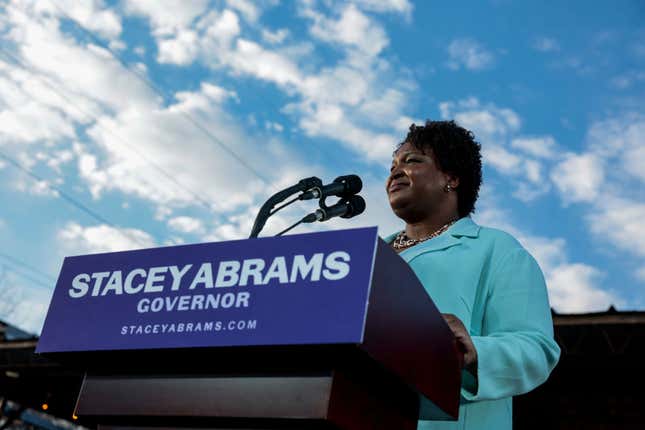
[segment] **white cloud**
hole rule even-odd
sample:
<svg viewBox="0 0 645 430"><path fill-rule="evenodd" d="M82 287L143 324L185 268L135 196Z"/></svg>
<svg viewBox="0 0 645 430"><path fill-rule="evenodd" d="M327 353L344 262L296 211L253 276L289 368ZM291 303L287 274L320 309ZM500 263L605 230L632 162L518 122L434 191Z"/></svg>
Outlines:
<svg viewBox="0 0 645 430"><path fill-rule="evenodd" d="M542 174L542 170L541 165L539 162L532 160L524 160L524 166L526 173L527 177L529 181L535 184L541 183L543 179Z"/></svg>
<svg viewBox="0 0 645 430"><path fill-rule="evenodd" d="M401 141L405 137L408 132L411 125L414 124L423 124L424 120L412 118L404 115L395 120L393 126L397 133L401 136Z"/></svg>
<svg viewBox="0 0 645 430"><path fill-rule="evenodd" d="M280 133L284 131L284 126L279 123L270 121L266 121L265 124L265 129L275 131Z"/></svg>
<svg viewBox="0 0 645 430"><path fill-rule="evenodd" d="M215 225L210 233L208 233L204 239L206 241L218 241L239 240L248 238L253 226L253 222L257 213L257 208L250 208L243 213L227 217L224 221ZM297 220L288 223L282 215L274 215L269 219L260 233L260 237L273 236L286 228L291 224Z"/></svg>
<svg viewBox="0 0 645 430"><path fill-rule="evenodd" d="M49 13L65 19L69 18L77 22L83 27L104 37L113 40L121 34L122 28L121 21L119 15L107 8L102 0L34 0L26 3L32 3L35 10L39 13Z"/></svg>
<svg viewBox="0 0 645 430"><path fill-rule="evenodd" d="M552 171L550 176L555 186L560 192L565 203L577 202L591 202L596 199L599 193L605 177L603 164L601 159L592 154L576 155L578 154L569 153L564 156L564 160L559 163Z"/></svg>
<svg viewBox="0 0 645 430"><path fill-rule="evenodd" d="M369 117L375 121L387 124L389 121L391 127L397 127L397 123L401 120L401 113L402 108L406 103L408 99L406 94L402 90L395 88L388 88L377 98L366 99L361 105L360 109L362 115ZM405 121L410 120L406 116Z"/></svg>
<svg viewBox="0 0 645 430"><path fill-rule="evenodd" d="M52 185L49 181L41 180L34 180L31 178L22 177L16 182L15 186L17 190L23 192L28 193L35 196L50 197L56 197L60 194L50 185Z"/></svg>
<svg viewBox="0 0 645 430"><path fill-rule="evenodd" d="M519 169L522 163L522 159L518 156L508 151L500 145L488 144L482 148L482 154L484 163L491 165L501 172L507 174L514 174L519 172Z"/></svg>
<svg viewBox="0 0 645 430"><path fill-rule="evenodd" d="M177 93L175 103L168 106L145 110L124 110L113 116L103 116L85 131L95 145L77 145L76 150L80 177L84 180L95 198L100 198L104 193L116 191L156 204L160 220L167 218L177 209L192 206L201 206L210 211L227 212L255 204L256 199L268 195L279 180L290 178L295 170L304 176L311 176L293 167L299 164L312 166L300 161L297 153L285 150L284 144L266 136L248 136L241 125L226 112L222 104L230 100L237 100L236 93L209 83L203 83L198 91ZM269 179L269 183L263 183L261 178L250 171L249 166ZM280 159L281 171L275 170L275 162ZM238 155L237 159L228 152L232 147ZM203 130L195 126L195 120L202 125ZM136 148L131 147L136 141Z"/></svg>
<svg viewBox="0 0 645 430"><path fill-rule="evenodd" d="M3 128L3 133L10 133L13 141L25 140L36 141L74 138L75 126L84 126L89 140L74 145L80 175L96 199L109 190L137 196L167 209L207 202L206 206L223 210L252 203L257 196L266 194L265 186L240 163L255 165L258 171L273 172L269 167L273 155L282 146L265 138L256 140L265 144L260 155L241 130L220 105L228 100L238 100L234 92L206 83L196 92L178 92L174 104L162 108L162 100L127 70L106 51L92 45L80 46L76 40L61 33L57 21L29 10L15 13L27 18L10 21L16 30L11 35L21 50L17 53L33 67L33 71L26 72L2 63L0 77L10 84L1 86L0 96L17 109L1 112L0 117L12 123ZM208 37L202 40L205 49L222 42L219 48L226 54L227 43L240 31L236 15L230 11L208 13L200 18L200 12L196 10L176 19L163 14L151 16L151 21L160 27L154 31L159 40L172 40L185 25L196 20L195 29ZM279 68L270 62L272 51L255 59L273 79L280 80ZM225 143L235 142L236 150L244 154L245 161L238 161L228 156L218 144L218 140ZM175 52L162 48L159 55L169 55L167 60L176 62L191 61L190 57L182 58L182 47ZM16 120L30 108L29 99L41 110L31 114L32 120L20 122ZM239 66L245 55L252 56L257 51L245 52L222 58ZM61 103L61 96L33 77L35 73L56 87L67 101ZM223 200L218 189L212 184L225 184L230 193ZM214 138L201 131L188 119L188 115L200 122ZM55 160L43 160L54 168L70 158L61 159L57 156ZM281 158L287 168L294 154L282 154ZM53 112L51 119L43 112L44 108ZM205 190L198 199L194 190ZM153 8L157 7L152 3L138 3ZM171 181L165 172L173 172Z"/></svg>
<svg viewBox="0 0 645 430"><path fill-rule="evenodd" d="M370 82L365 76L360 69L346 66L338 66L333 68L324 68L318 74L306 77L301 84L301 91L306 99L316 103L333 104L340 104L352 106L357 106L362 103L377 103L368 99Z"/></svg>
<svg viewBox="0 0 645 430"><path fill-rule="evenodd" d="M620 306L624 303L612 294L597 287L598 282L602 277L601 273L596 269L588 265L582 264L571 264L563 266L556 267L548 277L547 282L551 303L558 312L573 313L578 313L598 311L606 311L610 305Z"/></svg>
<svg viewBox="0 0 645 430"><path fill-rule="evenodd" d="M643 136L645 136L645 116L635 113L629 113L620 117L616 117L594 123L590 128L587 139L590 151L605 159L615 159L622 167L621 176L624 171L634 178L645 182L645 169L641 166L645 166L645 153L643 143Z"/></svg>
<svg viewBox="0 0 645 430"><path fill-rule="evenodd" d="M645 163L645 151L642 144L642 137L645 132L645 117L634 113L630 113L620 117L612 118L594 123L589 130L585 150L580 153L566 153L551 172L551 178L565 202L585 202L604 207L606 202L620 200L620 196L631 198L642 196L638 182L645 182L645 174L642 168Z"/></svg>
<svg viewBox="0 0 645 430"><path fill-rule="evenodd" d="M240 24L237 14L229 9L221 12L213 10L201 17L193 27L179 27L170 32L164 32L157 36L157 40L159 53L157 58L159 62L183 65L191 63L200 56L207 59L211 58L218 63L224 63L230 55L232 41L240 34Z"/></svg>
<svg viewBox="0 0 645 430"><path fill-rule="evenodd" d="M550 184L544 180L545 163L556 157L554 140L551 136L539 137L524 137L518 136L522 122L520 117L514 110L498 106L492 103L483 103L477 98L471 97L462 100L441 102L439 108L442 119L448 120L454 119L457 124L473 132L477 142L481 143L481 150L484 166L489 166L512 180L511 185L515 187L511 194L516 198L524 202L529 202L549 192Z"/></svg>
<svg viewBox="0 0 645 430"><path fill-rule="evenodd" d="M150 22L156 35L160 36L172 34L178 29L186 28L200 15L205 12L209 4L209 0L193 0L189 1L181 0L167 0L163 1L153 0L124 0L125 11L130 14L147 18Z"/></svg>
<svg viewBox="0 0 645 430"><path fill-rule="evenodd" d="M353 0L358 7L364 10L382 13L389 12L396 12L408 16L413 11L413 5L407 0Z"/></svg>
<svg viewBox="0 0 645 430"><path fill-rule="evenodd" d="M488 51L479 43L471 39L465 38L463 39L456 39L451 42L447 48L450 59L448 63L450 69L457 70L463 67L470 70L481 70L489 68L494 64L494 57L492 53Z"/></svg>
<svg viewBox="0 0 645 430"><path fill-rule="evenodd" d="M229 46L231 40L240 34L241 29L238 16L233 11L225 10L220 13L216 11L211 11L198 21L195 27L199 30L203 32L205 49L208 49L216 45Z"/></svg>
<svg viewBox="0 0 645 430"><path fill-rule="evenodd" d="M343 8L337 20L331 19L312 9L307 9L304 13L305 16L313 20L313 25L310 30L312 35L324 41L332 43L336 43L357 49L361 52L370 56L376 56L388 45L389 41L383 28L364 14L354 4L349 4Z"/></svg>
<svg viewBox="0 0 645 430"><path fill-rule="evenodd" d="M7 109L0 111L0 134L5 142L13 140L22 142L31 143L43 140L47 140L52 141L66 137L71 138L75 137L75 129L63 113L56 109L51 108L33 100L25 100L25 103L8 107ZM0 85L2 85L2 80L0 77Z"/></svg>
<svg viewBox="0 0 645 430"><path fill-rule="evenodd" d="M532 47L536 50L542 52L556 52L560 50L560 47L558 42L556 39L548 37L539 37L534 39Z"/></svg>
<svg viewBox="0 0 645 430"><path fill-rule="evenodd" d="M51 294L45 293L33 293L27 298L23 298L13 311L12 314L12 320L15 321L15 325L30 333L39 334L42 329L47 311L49 307Z"/></svg>
<svg viewBox="0 0 645 430"><path fill-rule="evenodd" d="M0 137L0 145L8 143L33 143L41 141L55 142L64 139L72 139L76 135L72 121L83 121L83 116L76 107L69 104L68 99L72 94L65 95L63 91L55 92L50 84L43 75L35 74L8 63L0 62Z"/></svg>
<svg viewBox="0 0 645 430"><path fill-rule="evenodd" d="M96 197L107 190L119 190L161 205L182 206L201 204L220 209L229 209L241 204L250 204L260 191L264 191L264 185L242 162L260 171L271 172L269 168L262 168L270 163L272 151L268 146L262 155L256 153L241 128L222 108L220 104L231 92L205 83L198 92L183 92L176 95L178 102L172 105L148 111L123 111L113 118L104 117L86 133L101 147L101 153L93 154L84 148L79 159L79 170L82 178L87 181ZM235 142L235 152L243 156L243 162L226 153L226 148L230 148L231 142ZM215 184L226 184L226 198L222 198L221 191ZM125 146L123 142L137 142L136 152ZM210 135L195 126L191 121L199 121ZM173 172L173 180L159 173L160 168L164 172ZM291 158L284 157L285 166ZM153 160L155 164L149 164L148 159ZM201 190L196 197L197 192L187 190ZM210 206L203 202L214 202Z"/></svg>
<svg viewBox="0 0 645 430"><path fill-rule="evenodd" d="M237 11L247 20L253 23L257 21L261 12L257 6L254 2L247 0L226 0L227 5L233 9Z"/></svg>
<svg viewBox="0 0 645 430"><path fill-rule="evenodd" d="M208 118L209 130L224 142L236 142L241 152L256 153L251 146L242 143L247 139L221 105L227 99L236 97L233 93L204 84L199 91L177 93L177 103L162 108L160 99L112 58L109 53L95 46L84 46L60 32L57 21L31 12L32 17L28 21L12 23L21 29L14 38L24 57L45 77L61 87L64 94L81 107L85 114L49 95L51 106L64 106L62 124L70 125L69 117L73 118L77 125L89 126L86 131L91 141L75 145L79 173L96 199L108 191L117 191L151 201L166 212L195 203L195 195L185 190L204 190L202 200L213 201L216 210L226 211L252 204L257 196L266 194L265 186L216 148L215 144L185 121L184 111L198 118ZM176 4L176 8L168 8L151 1L127 1L123 6L129 14L148 18L158 43L159 61L186 64L199 59L214 67L227 67L233 74L249 76L276 84L290 96L302 99L291 105L299 123L307 135L336 139L360 151L367 151L370 159L382 161L389 159L392 147L401 138L391 134L391 130L407 117L400 112L406 104L405 87L388 79L382 72L389 70L387 62L373 57L388 43L381 26L354 7L342 7L333 18L321 15L320 25L339 30L338 42L349 54L335 66L313 74L305 74L298 63L313 52L303 44L270 50L249 39L239 37L242 31L236 14L232 10L207 11L202 3ZM282 152L279 143L266 147L262 156L245 156L248 163L263 171L262 164L269 165L272 151ZM370 10L401 9L395 2L389 4L373 2L363 7ZM218 190L207 185L215 183L226 183L231 192L225 200L218 198ZM167 172L178 172L174 178L184 187L179 187L160 174L159 167ZM61 54L62 65L45 54L54 51ZM156 169L135 153L144 153L155 163ZM283 158L287 170L294 153ZM233 185L227 178L239 175L243 176ZM369 41L369 34L378 36L376 45ZM126 148L133 142L137 142L137 151ZM49 138L65 136L60 130ZM47 162L54 166L65 160ZM41 52L45 61L36 60ZM271 126L272 131L279 131L279 126ZM26 75L24 82L34 81ZM86 76L77 76L81 69ZM275 35L282 39L284 32Z"/></svg>
<svg viewBox="0 0 645 430"><path fill-rule="evenodd" d="M467 129L472 131L480 142L491 143L499 143L500 139L504 141L512 134L518 131L521 126L521 120L518 114L510 108L501 108L492 103L482 104L477 98L471 97L466 99L455 102L443 102L439 104L439 110L443 119L454 119L458 124Z"/></svg>
<svg viewBox="0 0 645 430"><path fill-rule="evenodd" d="M147 233L141 230L130 228L118 228L103 224L99 225L86 227L74 222L70 222L65 226L59 230L57 236L60 242L60 246L67 255L77 255L94 253L124 251L125 250L155 247L155 240Z"/></svg>
<svg viewBox="0 0 645 430"><path fill-rule="evenodd" d="M551 305L558 312L576 313L606 310L610 305L621 306L625 303L620 295L603 287L601 283L605 276L598 268L579 262L571 262L566 249L566 241L562 238L553 238L530 235L523 232L510 222L511 214L493 206L488 192L484 189L479 207L484 209L477 212L476 219L483 225L499 228L514 235L535 258L544 273Z"/></svg>
<svg viewBox="0 0 645 430"><path fill-rule="evenodd" d="M606 196L595 205L595 210L591 211L587 217L591 231L601 240L610 242L619 249L645 257L645 229L643 226L645 218L645 203L626 199L609 196Z"/></svg>
<svg viewBox="0 0 645 430"><path fill-rule="evenodd" d="M41 286L37 287L31 286L29 281L22 277L18 276L13 272L2 270L4 269L0 264L0 319L30 333L38 334L42 327L49 304L53 289L49 290Z"/></svg>
<svg viewBox="0 0 645 430"><path fill-rule="evenodd" d="M394 145L402 138L386 133L377 133L365 128L357 126L349 120L342 107L335 105L318 105L300 106L306 112L300 123L301 128L308 136L321 136L345 142L352 146L355 150L359 151L370 160L377 161L384 163L390 158Z"/></svg>
<svg viewBox="0 0 645 430"><path fill-rule="evenodd" d="M127 44L124 42L120 40L113 40L108 43L108 48L113 51L123 51L127 48ZM145 67L146 66L141 63L139 63L140 68L141 67Z"/></svg>
<svg viewBox="0 0 645 430"><path fill-rule="evenodd" d="M308 136L330 138L341 142L362 153L366 152L370 160L385 162L389 159L393 147L402 137L393 136L392 132L399 129L402 118L409 119L403 112L407 105L407 92L414 87L399 79L388 79L389 64L376 56L388 42L385 33L380 25L360 12L356 7L350 5L339 8L337 18L331 18L308 6L301 11L302 15L312 20L311 32L323 41L338 44L346 53L346 57L334 66L325 68L314 74L300 73L298 78L293 80L294 87L302 97L302 101L289 104L284 111L292 115L299 116L299 125Z"/></svg>
<svg viewBox="0 0 645 430"><path fill-rule="evenodd" d="M642 267L645 255L645 234L640 226L645 218L645 206L642 202L644 197L642 187L645 177L642 167L645 163L645 152L642 145L642 137L645 132L645 120L641 114L628 113L620 117L615 117L593 123L587 135L586 148L580 153L566 153L551 172L550 176L565 203L577 202L587 204L585 220L596 241L601 245L611 244L613 248L638 257L637 264ZM639 277L639 269L635 269L634 274Z"/></svg>
<svg viewBox="0 0 645 430"><path fill-rule="evenodd" d="M604 273L592 266L586 264L569 261L566 250L566 241L561 238L549 238L526 235L515 233L539 263L545 275L550 301L553 308L562 313L574 313L600 311L608 309L610 305L619 306L624 305L624 300L614 292L606 290L602 285L602 281L605 277Z"/></svg>
<svg viewBox="0 0 645 430"><path fill-rule="evenodd" d="M181 30L175 34L173 38L169 39L160 39L158 46L158 53L157 60L161 63L170 63L180 65L184 65L192 63L198 54L198 41L199 37L196 32L189 30Z"/></svg>
<svg viewBox="0 0 645 430"><path fill-rule="evenodd" d="M185 19L171 25L157 16L150 4L140 12L149 17L154 28L159 49L159 61L184 64L198 60L218 70L224 67L235 76L247 76L274 84L293 99L283 111L293 116L307 136L331 138L359 151L369 148L369 159L382 161L388 157L394 143L400 139L393 138L391 132L399 128L401 120L408 117L402 113L407 104L406 94L412 87L400 79L392 81L389 77L389 64L377 56L388 43L387 35L380 24L366 15L355 4L336 4L329 16L315 9L316 3L299 3L299 13L311 22L310 30L318 39L336 46L346 55L337 64L312 73L312 67L299 64L310 64L314 57L311 43L302 43L270 49L243 35L236 13L229 9L192 14L190 20ZM377 12L398 11L402 13L411 9L407 1L365 1L359 7ZM253 25L269 44L282 42L289 33L285 29L272 33L254 21ZM347 132L326 129L330 125L347 128ZM238 12L244 2L234 2ZM173 31L161 31L156 27L164 27ZM371 140L376 141L373 148L367 143Z"/></svg>
<svg viewBox="0 0 645 430"><path fill-rule="evenodd" d="M170 228L179 232L184 233L201 233L204 228L203 224L201 220L196 218L185 216L179 216L168 220L168 224Z"/></svg>
<svg viewBox="0 0 645 430"><path fill-rule="evenodd" d="M23 62L27 72L10 70L11 76L17 82L21 83L21 88L28 93L36 95L36 99L48 106L52 105L77 121L87 117L87 113L96 114L104 109L117 110L128 108L135 109L145 109L155 104L158 99L148 87L130 73L107 51L94 45L80 45L77 41L61 32L58 21L47 14L40 15L32 10L23 8L19 5L13 4L7 7L9 20L13 30L6 37L17 46L16 56ZM61 93L65 100L61 102ZM21 74L28 74L25 79ZM56 92L50 88L57 88Z"/></svg>
<svg viewBox="0 0 645 430"><path fill-rule="evenodd" d="M645 146L641 146L639 147L633 147L629 149L623 154L622 159L623 165L626 171L634 177L639 179L643 182L645 182L645 170L643 166L645 166Z"/></svg>
<svg viewBox="0 0 645 430"><path fill-rule="evenodd" d="M622 74L616 76L612 78L609 82L611 86L617 89L621 90L625 90L630 88L634 85L641 82L645 81L645 72L635 71L629 71Z"/></svg>
<svg viewBox="0 0 645 430"><path fill-rule="evenodd" d="M534 157L546 159L551 159L556 155L555 150L556 144L554 138L550 136L543 137L524 137L516 138L511 141L511 146L514 148L519 149L529 155Z"/></svg>
<svg viewBox="0 0 645 430"><path fill-rule="evenodd" d="M283 42L288 38L290 33L287 28L281 28L274 31L266 30L268 29L263 29L261 33L262 35L262 39L266 42L270 44L279 44Z"/></svg>
<svg viewBox="0 0 645 430"><path fill-rule="evenodd" d="M551 183L543 177L543 168L542 164L534 160L527 159L523 161L521 172L525 177L525 180L520 180L516 185L516 189L512 194L514 197L523 202L528 203L545 194L551 189Z"/></svg>
<svg viewBox="0 0 645 430"><path fill-rule="evenodd" d="M259 79L274 82L279 85L298 84L302 79L298 66L285 56L265 49L256 43L246 39L237 39L235 54L228 58L230 64L237 72L249 74Z"/></svg>

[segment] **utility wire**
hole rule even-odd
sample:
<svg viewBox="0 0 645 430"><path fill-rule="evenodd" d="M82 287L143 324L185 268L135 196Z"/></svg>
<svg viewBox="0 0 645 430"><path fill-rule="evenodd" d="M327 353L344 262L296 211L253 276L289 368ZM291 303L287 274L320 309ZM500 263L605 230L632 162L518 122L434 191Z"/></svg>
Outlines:
<svg viewBox="0 0 645 430"><path fill-rule="evenodd" d="M89 113L79 106L66 96L60 88L49 82L41 75L36 75L28 69L24 62L9 52L0 47L0 54L4 56L27 72L31 73L50 89L69 104L75 108L84 115L92 119L102 129L108 132L122 142L123 145L136 154L144 161L152 166L155 170L173 183L178 187L187 192L210 211L212 205L197 193L187 187L180 182L172 175L159 165L133 146L128 143L125 139L112 130L103 125L94 114ZM151 184L140 177L141 180Z"/></svg>
<svg viewBox="0 0 645 430"><path fill-rule="evenodd" d="M4 268L7 271L15 274L32 282L36 285L40 287L45 288L51 291L54 284L49 284L39 279L33 277L14 268L8 266L4 263L0 263L0 267Z"/></svg>
<svg viewBox="0 0 645 430"><path fill-rule="evenodd" d="M0 257L2 257L9 261L13 264L24 268L28 270L37 274L46 280L55 282L55 278L45 273L39 269L23 261L4 252L0 252Z"/></svg>
<svg viewBox="0 0 645 430"><path fill-rule="evenodd" d="M124 237L134 241L143 247L147 247L149 245L142 242L137 238L128 234L124 231L120 230L117 226L102 216L75 199L60 188L51 184L43 178L26 167L24 166L16 160L0 150L0 158L4 159L16 168L22 171L34 179L45 184L45 186L56 192L56 196L61 198L71 205L75 207L93 218L116 229Z"/></svg>
<svg viewBox="0 0 645 430"><path fill-rule="evenodd" d="M79 29L89 37L98 45L110 53L112 57L120 63L123 67L134 75L153 91L160 95L166 100L172 98L172 95L158 86L148 78L134 69L113 50L100 39L78 21L72 17L56 3L52 2L61 15L70 21L74 22ZM206 137L212 142L225 151L243 166L267 185L270 185L270 181L263 175L259 172L232 149L224 143L208 129L186 112L178 110L190 123L203 132Z"/></svg>
<svg viewBox="0 0 645 430"><path fill-rule="evenodd" d="M127 70L144 83L150 89L165 99L170 99L172 95L152 82L146 75L133 68L124 60L111 48L78 21L72 17L64 10L59 5L54 3L55 7L63 17L72 22L85 34L99 46L104 49ZM222 141L203 125L188 113L184 111L179 110L186 120L201 131L208 139L226 152L267 185L270 184L269 180L248 163L232 149ZM179 183L160 167L148 159L147 161L157 169L179 186L184 187ZM191 191L187 190L200 202L210 207L210 203L197 196ZM55 91L60 96L69 101L65 96ZM145 157L140 153L133 149L139 155ZM66 195L62 194L63 198Z"/></svg>

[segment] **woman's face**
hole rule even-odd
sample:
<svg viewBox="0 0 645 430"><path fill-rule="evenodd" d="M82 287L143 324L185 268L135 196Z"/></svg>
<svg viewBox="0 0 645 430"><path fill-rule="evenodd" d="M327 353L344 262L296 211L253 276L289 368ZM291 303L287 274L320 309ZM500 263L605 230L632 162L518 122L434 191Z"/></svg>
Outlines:
<svg viewBox="0 0 645 430"><path fill-rule="evenodd" d="M390 174L386 182L386 189L391 207L395 214L407 222L416 222L425 218L447 202L449 193L444 192L446 184L451 183L451 176L439 170L431 150L426 153L407 142L394 153Z"/></svg>

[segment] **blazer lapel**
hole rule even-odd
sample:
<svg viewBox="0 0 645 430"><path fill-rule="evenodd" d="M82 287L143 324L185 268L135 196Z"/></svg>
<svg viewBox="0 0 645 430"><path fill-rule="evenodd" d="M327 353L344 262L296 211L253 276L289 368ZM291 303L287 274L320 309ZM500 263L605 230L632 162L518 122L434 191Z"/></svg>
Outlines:
<svg viewBox="0 0 645 430"><path fill-rule="evenodd" d="M446 249L455 246L460 245L462 241L462 237L467 237L474 238L478 236L480 227L472 221L471 217L464 217L458 221L444 233L437 237L418 244L400 253L401 257L408 261L422 254Z"/></svg>

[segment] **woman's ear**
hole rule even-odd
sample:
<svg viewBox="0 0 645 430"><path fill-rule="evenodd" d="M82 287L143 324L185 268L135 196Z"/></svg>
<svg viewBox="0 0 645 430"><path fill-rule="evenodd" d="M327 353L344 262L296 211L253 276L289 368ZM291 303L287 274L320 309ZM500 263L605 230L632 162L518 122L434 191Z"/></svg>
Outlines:
<svg viewBox="0 0 645 430"><path fill-rule="evenodd" d="M458 187L460 182L458 177L454 175L448 174L446 174L446 185L448 185L451 187L450 188L454 189Z"/></svg>

